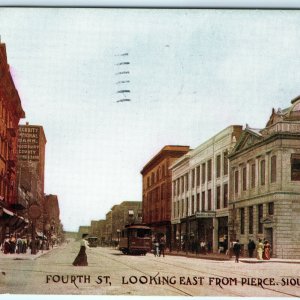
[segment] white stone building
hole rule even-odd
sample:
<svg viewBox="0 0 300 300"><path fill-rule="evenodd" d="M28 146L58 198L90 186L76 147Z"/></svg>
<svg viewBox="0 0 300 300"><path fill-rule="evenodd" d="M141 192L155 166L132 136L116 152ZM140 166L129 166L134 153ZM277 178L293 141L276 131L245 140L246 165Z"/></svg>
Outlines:
<svg viewBox="0 0 300 300"><path fill-rule="evenodd" d="M260 238L268 240L271 244L273 257L286 258L300 258L300 96L292 101L292 106L284 110L273 111L265 128L259 131L253 130L247 126L229 157L230 163L230 197L229 201L230 205L229 232L231 240L239 239L246 249L249 238L256 241Z"/></svg>
<svg viewBox="0 0 300 300"><path fill-rule="evenodd" d="M225 252L228 247L228 208L229 170L227 154L232 150L242 131L242 126L229 126L195 149L190 151L172 164L170 168L172 172L172 215L171 219L172 229L172 250L194 251L198 253L201 240L206 243L208 250L216 252L221 249Z"/></svg>

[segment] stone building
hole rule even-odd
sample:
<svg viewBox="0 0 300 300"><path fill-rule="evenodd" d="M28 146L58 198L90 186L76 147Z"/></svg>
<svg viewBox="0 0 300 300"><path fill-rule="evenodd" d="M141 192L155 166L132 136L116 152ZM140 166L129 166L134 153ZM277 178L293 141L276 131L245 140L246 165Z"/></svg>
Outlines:
<svg viewBox="0 0 300 300"><path fill-rule="evenodd" d="M77 239L81 239L83 234L90 234L91 230L91 227L89 226L79 226L77 237Z"/></svg>
<svg viewBox="0 0 300 300"><path fill-rule="evenodd" d="M260 130L255 130L247 126L230 155L230 175L232 179L230 183L230 210L229 231L231 240L239 239L245 249L249 238L256 241L260 238L268 240L271 244L273 257L284 258L300 258L300 96L292 100L292 104L288 109L273 111L264 129Z"/></svg>
<svg viewBox="0 0 300 300"><path fill-rule="evenodd" d="M19 217L19 211L24 208L26 202L19 201L17 195L17 186L16 182L17 176L16 166L17 162L17 152L18 124L20 119L25 117L20 98L11 75L10 68L7 60L6 45L0 42L0 157L0 208L1 212L0 223L1 230L0 231L0 242L2 242L6 233L13 233L26 223L24 219Z"/></svg>
<svg viewBox="0 0 300 300"><path fill-rule="evenodd" d="M229 126L193 150L190 151L174 162L170 167L172 174L172 217L171 221L172 225L172 249L188 251L199 251L199 246L201 241L205 241L208 250L216 252L220 249L225 252L228 246L228 198L229 174L229 168L227 155L231 151L242 131L242 126Z"/></svg>
<svg viewBox="0 0 300 300"><path fill-rule="evenodd" d="M113 206L112 211L111 209L112 215L112 240L115 244L119 242L120 235L121 231L125 228L125 225L132 224L138 224L142 222L142 202L140 201L123 201L121 204Z"/></svg>
<svg viewBox="0 0 300 300"><path fill-rule="evenodd" d="M143 198L142 202L143 222L152 228L154 235L158 236L165 235L167 247L170 247L171 229L171 205L172 187L171 172L168 167L177 159L189 151L189 146L174 146L170 145L162 148L160 152L155 155L144 167L141 172L143 179Z"/></svg>

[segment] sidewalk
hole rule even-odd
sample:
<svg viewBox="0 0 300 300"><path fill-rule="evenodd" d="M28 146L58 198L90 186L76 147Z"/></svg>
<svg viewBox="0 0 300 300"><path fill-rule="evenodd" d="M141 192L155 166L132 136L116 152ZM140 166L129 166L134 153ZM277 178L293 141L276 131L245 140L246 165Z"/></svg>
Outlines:
<svg viewBox="0 0 300 300"><path fill-rule="evenodd" d="M18 253L10 254L4 254L1 250L0 254L0 258L1 260L3 259L20 260L34 260L48 253L54 249L58 248L56 247L52 248L48 250L39 250L36 255L31 254L30 249L28 249L27 253L17 254Z"/></svg>
<svg viewBox="0 0 300 300"><path fill-rule="evenodd" d="M206 259L206 260L227 261L234 261L235 257L233 256L231 257L227 255L223 254L213 253L203 254L187 253L183 251L171 251L173 252L166 251L164 255L181 256L191 258ZM239 261L243 263L287 263L300 264L300 260L298 259L290 259L272 258L269 260L259 260L255 258L240 257Z"/></svg>

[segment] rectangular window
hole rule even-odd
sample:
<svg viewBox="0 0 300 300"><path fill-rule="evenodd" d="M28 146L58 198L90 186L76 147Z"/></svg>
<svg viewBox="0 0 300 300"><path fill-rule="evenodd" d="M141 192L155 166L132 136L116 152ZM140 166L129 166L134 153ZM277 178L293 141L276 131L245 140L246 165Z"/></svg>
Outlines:
<svg viewBox="0 0 300 300"><path fill-rule="evenodd" d="M223 193L224 207L225 209L228 205L228 184L226 183L223 188L224 188Z"/></svg>
<svg viewBox="0 0 300 300"><path fill-rule="evenodd" d="M251 188L254 188L255 186L255 179L256 181L255 171L256 167L255 163L251 165Z"/></svg>
<svg viewBox="0 0 300 300"><path fill-rule="evenodd" d="M186 191L185 189L186 193L189 189L189 177L188 172L185 176L185 187Z"/></svg>
<svg viewBox="0 0 300 300"><path fill-rule="evenodd" d="M197 205L196 203L197 208L197 212L201 211L200 210L200 193L197 193Z"/></svg>
<svg viewBox="0 0 300 300"><path fill-rule="evenodd" d="M235 192L237 195L238 191L239 185L238 179L239 181L239 172L237 169L234 173L234 182L235 180L234 184L235 188Z"/></svg>
<svg viewBox="0 0 300 300"><path fill-rule="evenodd" d="M244 232L245 226L245 210L246 209L242 208L240 210L240 230L241 234L242 234L246 233Z"/></svg>
<svg viewBox="0 0 300 300"><path fill-rule="evenodd" d="M182 199L181 202L181 215L183 218L184 214L184 199Z"/></svg>
<svg viewBox="0 0 300 300"><path fill-rule="evenodd" d="M205 211L205 191L203 191L201 197L201 201L202 211Z"/></svg>
<svg viewBox="0 0 300 300"><path fill-rule="evenodd" d="M271 157L271 183L272 183L276 182L277 164L277 160L275 155Z"/></svg>
<svg viewBox="0 0 300 300"><path fill-rule="evenodd" d="M273 215L274 213L274 202L269 202L268 205L268 213L269 215Z"/></svg>
<svg viewBox="0 0 300 300"><path fill-rule="evenodd" d="M198 166L196 170L198 171L196 171L197 181L197 186L200 186L200 166Z"/></svg>
<svg viewBox="0 0 300 300"><path fill-rule="evenodd" d="M173 195L176 196L176 181L173 181Z"/></svg>
<svg viewBox="0 0 300 300"><path fill-rule="evenodd" d="M223 153L223 175L227 175L228 173L228 160L227 155L228 157L228 153L227 151Z"/></svg>
<svg viewBox="0 0 300 300"><path fill-rule="evenodd" d="M262 160L260 163L260 167L261 167L260 171L261 179L261 185L265 185L265 160Z"/></svg>
<svg viewBox="0 0 300 300"><path fill-rule="evenodd" d="M192 188L196 187L195 186L195 173L196 169L193 169L192 172L192 180L191 178L192 182Z"/></svg>
<svg viewBox="0 0 300 300"><path fill-rule="evenodd" d="M219 178L221 174L221 157L219 154L216 159L216 174L217 178Z"/></svg>
<svg viewBox="0 0 300 300"><path fill-rule="evenodd" d="M193 194L192 199L192 201L191 206L192 204L191 210L191 214L194 214L195 204L195 198Z"/></svg>
<svg viewBox="0 0 300 300"><path fill-rule="evenodd" d="M291 180L294 181L300 181L300 154L292 154L291 157Z"/></svg>
<svg viewBox="0 0 300 300"><path fill-rule="evenodd" d="M211 181L212 177L212 161L211 158L208 162L208 176L207 174L208 178L208 181Z"/></svg>
<svg viewBox="0 0 300 300"><path fill-rule="evenodd" d="M177 179L177 195L181 194L180 193L180 179Z"/></svg>
<svg viewBox="0 0 300 300"><path fill-rule="evenodd" d="M208 211L211 211L212 210L211 195L211 190L208 190Z"/></svg>
<svg viewBox="0 0 300 300"><path fill-rule="evenodd" d="M221 188L222 187L218 186L216 192L216 200L217 204L216 202L217 209L220 209L221 205Z"/></svg>
<svg viewBox="0 0 300 300"><path fill-rule="evenodd" d="M184 193L184 176L182 176L181 179L181 193Z"/></svg>
<svg viewBox="0 0 300 300"><path fill-rule="evenodd" d="M206 180L206 175L205 177L206 173L206 165L204 162L201 167L202 171L202 182L201 180L202 184L204 184Z"/></svg>
<svg viewBox="0 0 300 300"><path fill-rule="evenodd" d="M189 200L190 199L186 198L186 216L189 215Z"/></svg>
<svg viewBox="0 0 300 300"><path fill-rule="evenodd" d="M246 191L247 187L247 168L245 167L243 167L242 171L242 175L243 183L242 181L243 191Z"/></svg>
<svg viewBox="0 0 300 300"><path fill-rule="evenodd" d="M258 206L258 233L263 233L263 225L262 221L263 215L263 205L261 204L259 205Z"/></svg>
<svg viewBox="0 0 300 300"><path fill-rule="evenodd" d="M180 202L178 199L177 204L177 215L179 218L180 212Z"/></svg>
<svg viewBox="0 0 300 300"><path fill-rule="evenodd" d="M249 222L249 234L253 234L253 206L251 206L248 208Z"/></svg>

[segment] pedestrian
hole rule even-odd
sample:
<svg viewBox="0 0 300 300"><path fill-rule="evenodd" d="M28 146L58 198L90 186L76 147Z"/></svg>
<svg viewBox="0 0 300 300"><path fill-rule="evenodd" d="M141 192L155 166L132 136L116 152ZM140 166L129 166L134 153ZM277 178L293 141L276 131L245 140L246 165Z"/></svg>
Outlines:
<svg viewBox="0 0 300 300"><path fill-rule="evenodd" d="M236 241L233 246L233 251L235 255L235 262L238 263L239 263L239 258L241 250L241 246L238 239L237 241L236 239Z"/></svg>
<svg viewBox="0 0 300 300"><path fill-rule="evenodd" d="M200 244L201 253L204 254L206 254L206 245L205 241L202 240Z"/></svg>
<svg viewBox="0 0 300 300"><path fill-rule="evenodd" d="M162 253L163 257L165 257L165 238L163 237L161 237L159 244L159 255L160 257Z"/></svg>
<svg viewBox="0 0 300 300"><path fill-rule="evenodd" d="M259 239L256 249L257 247L257 258L258 260L262 260L264 258L262 258L264 247L264 246L261 239L259 237Z"/></svg>
<svg viewBox="0 0 300 300"><path fill-rule="evenodd" d="M254 257L253 256L254 251L256 247L255 242L253 240L249 239L248 248L248 253L250 258Z"/></svg>
<svg viewBox="0 0 300 300"><path fill-rule="evenodd" d="M87 248L89 248L88 243L85 239L88 235L89 234L82 234L82 238L80 242L80 249L78 254L73 263L73 266L88 266L86 251Z"/></svg>
<svg viewBox="0 0 300 300"><path fill-rule="evenodd" d="M265 240L264 246L263 257L264 260L270 260L270 254L271 246L269 242L267 241L269 240Z"/></svg>
<svg viewBox="0 0 300 300"><path fill-rule="evenodd" d="M23 245L21 237L18 235L16 243L17 243L17 254L23 253L22 252L22 243Z"/></svg>
<svg viewBox="0 0 300 300"><path fill-rule="evenodd" d="M155 256L159 256L159 244L158 240L155 239L153 244L154 246L154 254Z"/></svg>
<svg viewBox="0 0 300 300"><path fill-rule="evenodd" d="M13 254L15 253L16 245L16 238L12 235L11 235L9 240L10 246L10 253Z"/></svg>
<svg viewBox="0 0 300 300"><path fill-rule="evenodd" d="M6 237L3 243L3 253L5 254L9 254L10 252L10 241L9 237Z"/></svg>

